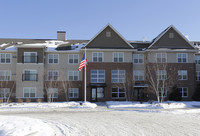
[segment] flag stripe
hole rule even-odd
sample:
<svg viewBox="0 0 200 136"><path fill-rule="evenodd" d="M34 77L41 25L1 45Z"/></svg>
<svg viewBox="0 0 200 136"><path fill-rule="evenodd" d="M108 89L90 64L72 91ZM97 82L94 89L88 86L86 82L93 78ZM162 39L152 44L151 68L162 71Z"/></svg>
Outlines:
<svg viewBox="0 0 200 136"><path fill-rule="evenodd" d="M85 67L86 64L88 64L87 59L85 59L85 54L84 54L79 66L79 69L77 70L81 71L83 67Z"/></svg>

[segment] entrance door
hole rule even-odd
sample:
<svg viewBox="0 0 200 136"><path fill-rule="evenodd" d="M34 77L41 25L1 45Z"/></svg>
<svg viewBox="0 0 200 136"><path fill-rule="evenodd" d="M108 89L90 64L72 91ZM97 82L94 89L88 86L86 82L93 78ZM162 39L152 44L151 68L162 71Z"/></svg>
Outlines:
<svg viewBox="0 0 200 136"><path fill-rule="evenodd" d="M97 101L97 99L101 99L104 98L104 88L102 87L98 87L96 88L92 88L92 101Z"/></svg>
<svg viewBox="0 0 200 136"><path fill-rule="evenodd" d="M97 101L97 89L96 88L92 88L92 101Z"/></svg>

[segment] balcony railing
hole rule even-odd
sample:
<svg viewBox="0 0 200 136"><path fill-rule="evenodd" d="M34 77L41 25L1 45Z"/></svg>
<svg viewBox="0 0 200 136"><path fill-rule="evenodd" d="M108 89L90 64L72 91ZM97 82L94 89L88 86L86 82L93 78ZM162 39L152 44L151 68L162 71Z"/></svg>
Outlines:
<svg viewBox="0 0 200 136"><path fill-rule="evenodd" d="M22 81L38 81L38 74L22 74Z"/></svg>
<svg viewBox="0 0 200 136"><path fill-rule="evenodd" d="M38 63L38 56L22 56L22 62L25 63Z"/></svg>

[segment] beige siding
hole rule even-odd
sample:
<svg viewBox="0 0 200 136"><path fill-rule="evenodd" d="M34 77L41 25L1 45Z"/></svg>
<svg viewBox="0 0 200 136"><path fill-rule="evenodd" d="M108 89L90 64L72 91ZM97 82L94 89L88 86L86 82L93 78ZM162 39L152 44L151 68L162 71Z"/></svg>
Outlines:
<svg viewBox="0 0 200 136"><path fill-rule="evenodd" d="M113 62L113 53L116 52L120 52L124 53L124 62L127 63L128 61L128 63L132 62L132 52L131 51L129 52L115 51L87 51L87 58L88 62L92 62L92 53L95 52L102 52L103 54L103 62Z"/></svg>
<svg viewBox="0 0 200 136"><path fill-rule="evenodd" d="M18 98L22 98L23 96L23 88L26 87L36 87L36 97L39 98L43 97L43 89L44 85L43 84L44 79L43 81L44 69L44 65L42 64L17 64L16 71L17 69L16 84L16 97ZM37 70L38 77L38 81L22 81L22 75L24 71L25 70L27 69L36 70Z"/></svg>
<svg viewBox="0 0 200 136"><path fill-rule="evenodd" d="M16 70L16 64L17 60L16 55L17 57L16 52L0 52L1 53L10 53L11 55L11 63L9 64L0 64L0 70L7 70L11 71L11 79L12 81L15 80Z"/></svg>
<svg viewBox="0 0 200 136"><path fill-rule="evenodd" d="M148 61L148 62L153 63L157 62L156 61L156 53L166 53L167 55L167 62L170 63L177 63L177 54L180 53L187 53L188 57L188 63L195 63L194 53L186 52L156 52L152 51L154 52L149 52L147 57Z"/></svg>
<svg viewBox="0 0 200 136"><path fill-rule="evenodd" d="M75 53L59 53L55 52L57 53L48 53L44 54L47 56L46 58L47 58L45 62L45 70L46 74L49 70L55 70L59 71L59 74L60 80L68 80L68 71L78 71L79 65L81 60L83 56L83 54ZM48 59L48 54L59 54L59 64L48 64ZM79 60L78 64L68 64L68 54L79 54ZM81 81L83 80L82 73L83 69L80 73L79 71L79 80Z"/></svg>

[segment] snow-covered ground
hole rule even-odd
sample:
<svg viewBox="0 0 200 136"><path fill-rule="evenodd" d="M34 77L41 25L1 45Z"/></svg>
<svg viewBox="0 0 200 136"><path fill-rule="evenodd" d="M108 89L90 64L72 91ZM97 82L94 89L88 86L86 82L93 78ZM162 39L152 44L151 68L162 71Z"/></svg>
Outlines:
<svg viewBox="0 0 200 136"><path fill-rule="evenodd" d="M171 101L167 101L160 104L159 104L156 102L152 102L152 104L151 104L147 102L145 102L141 104L138 102L122 101L107 101L106 103L109 109L110 108L138 108L155 109L171 109L184 108L188 108L199 107L200 109L200 102L192 101L185 101L183 102L184 101L179 102Z"/></svg>
<svg viewBox="0 0 200 136"><path fill-rule="evenodd" d="M54 135L63 136L70 135L68 136L103 135L112 135L116 136L127 135L145 135L143 136L172 135L176 136L179 135L199 135L200 131L199 127L200 123L200 107L199 109L200 102L168 102L158 105L156 103L150 104L146 103L142 104L135 102L116 102L98 103L97 108L95 104L88 103L80 105L78 102L64 102L62 103L34 103L14 104L10 104L13 106L6 105L0 106L0 136L9 136L13 135L18 136L29 135L33 136L44 135L48 132L48 136ZM23 111L22 109L28 109ZM35 108L36 110L32 110Z"/></svg>

